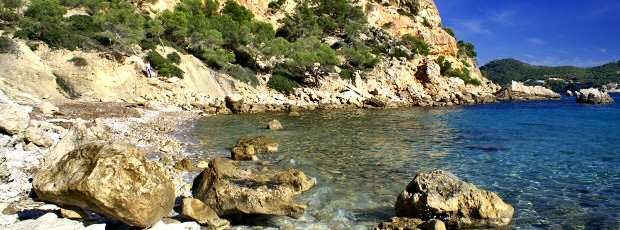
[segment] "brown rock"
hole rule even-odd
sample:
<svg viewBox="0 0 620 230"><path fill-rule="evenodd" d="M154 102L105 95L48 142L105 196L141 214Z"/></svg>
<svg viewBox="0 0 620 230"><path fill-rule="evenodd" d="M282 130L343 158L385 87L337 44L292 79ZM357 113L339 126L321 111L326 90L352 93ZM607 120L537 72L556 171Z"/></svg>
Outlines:
<svg viewBox="0 0 620 230"><path fill-rule="evenodd" d="M175 198L174 187L170 177L160 165L147 159L143 153L138 151L132 146L117 142L97 142L79 146L74 150L61 157L56 164L40 170L33 179L33 189L41 200L49 201L61 206L70 205L93 211L119 220L131 226L144 227L150 227L171 211Z"/></svg>
<svg viewBox="0 0 620 230"><path fill-rule="evenodd" d="M187 170L191 171L195 169L195 168L187 158L183 158L182 160L175 163L174 168L178 170Z"/></svg>
<svg viewBox="0 0 620 230"><path fill-rule="evenodd" d="M232 158L236 160L258 160L256 154L265 153L274 153L278 151L279 145L274 139L266 136L259 136L252 138L242 138L238 140L235 146L232 151Z"/></svg>
<svg viewBox="0 0 620 230"><path fill-rule="evenodd" d="M256 155L255 150L253 145L241 145L239 146L235 146L232 150L231 155L232 159L237 160L258 160L258 158Z"/></svg>
<svg viewBox="0 0 620 230"><path fill-rule="evenodd" d="M439 218L445 221L450 228L479 227L490 227L505 226L509 224L512 218L515 209L510 205L506 203L495 193L486 191L478 188L474 185L460 180L451 173L438 170L427 174L419 174L408 184L406 189L398 196L395 208L397 216L401 217L416 218L420 218L426 220L433 218Z"/></svg>
<svg viewBox="0 0 620 230"><path fill-rule="evenodd" d="M83 210L80 208L76 206L63 206L62 208L61 206L60 212L62 217L70 219L84 219L88 218L88 214Z"/></svg>
<svg viewBox="0 0 620 230"><path fill-rule="evenodd" d="M266 127L270 130L276 131L278 130L282 130L283 128L283 127L279 121L277 120L273 120L268 123L268 127Z"/></svg>
<svg viewBox="0 0 620 230"><path fill-rule="evenodd" d="M182 214L184 218L193 220L197 221L200 225L207 225L208 227L217 228L231 224L227 220L218 218L219 217L211 208L207 206L201 201L197 199L191 198L184 198L182 204Z"/></svg>
<svg viewBox="0 0 620 230"><path fill-rule="evenodd" d="M209 167L204 170L194 181L192 192L195 198L199 199L214 210L220 216L234 214L252 214L275 215L283 215L298 218L305 212L307 205L293 201L293 196L300 193L297 189L289 183L281 184L270 182L263 177L252 172L239 169L230 160L222 159L215 159L210 162Z"/></svg>
<svg viewBox="0 0 620 230"><path fill-rule="evenodd" d="M416 218L393 217L390 221L383 222L376 227L375 230L418 230L416 229L423 230L445 230L446 228L445 224L439 220L433 219L426 221Z"/></svg>

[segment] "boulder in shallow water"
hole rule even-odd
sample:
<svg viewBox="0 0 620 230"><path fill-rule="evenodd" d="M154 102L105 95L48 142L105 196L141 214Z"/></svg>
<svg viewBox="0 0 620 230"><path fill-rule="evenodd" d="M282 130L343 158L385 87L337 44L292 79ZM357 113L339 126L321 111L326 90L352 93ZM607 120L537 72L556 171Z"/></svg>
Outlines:
<svg viewBox="0 0 620 230"><path fill-rule="evenodd" d="M401 217L416 218L427 220L434 218L443 219L450 228L479 227L490 227L505 226L509 224L512 218L515 209L510 205L504 202L496 193L490 192L477 188L475 185L462 181L452 174L448 172L438 170L427 174L419 174L407 185L406 189L398 196L395 208L397 216Z"/></svg>
<svg viewBox="0 0 620 230"><path fill-rule="evenodd" d="M581 89L577 95L576 100L577 103L596 104L609 104L614 102L614 101L608 93L602 92L597 89L589 88L591 89Z"/></svg>
<svg viewBox="0 0 620 230"><path fill-rule="evenodd" d="M236 146L232 149L231 154L232 159L237 160L258 160L258 157L256 156L255 149L253 145L239 145L241 146Z"/></svg>
<svg viewBox="0 0 620 230"><path fill-rule="evenodd" d="M180 170L187 170L191 171L195 169L195 168L187 158L183 158L182 160L176 162L174 166L175 169Z"/></svg>
<svg viewBox="0 0 620 230"><path fill-rule="evenodd" d="M252 138L242 138L238 140L235 146L232 151L232 158L236 160L258 160L255 154L266 153L274 153L278 151L279 145L276 140L270 137L264 136L260 136Z"/></svg>
<svg viewBox="0 0 620 230"><path fill-rule="evenodd" d="M408 229L415 230L413 229L428 230L445 230L446 228L445 224L439 220L433 219L426 221L416 218L393 217L390 221L383 222L376 227L375 230L397 230Z"/></svg>
<svg viewBox="0 0 620 230"><path fill-rule="evenodd" d="M281 124L278 120L273 120L268 123L268 127L266 127L270 130L276 131L281 130L283 130L283 126Z"/></svg>
<svg viewBox="0 0 620 230"><path fill-rule="evenodd" d="M308 205L295 202L293 196L301 193L314 185L312 178L305 176L296 180L283 179L271 181L250 171L237 168L237 164L229 159L219 158L211 161L208 166L194 181L192 189L193 196L202 201L216 212L220 216L234 214L254 214L288 216L298 219L305 211Z"/></svg>
<svg viewBox="0 0 620 230"><path fill-rule="evenodd" d="M34 178L33 183L34 190L39 198L62 206L70 205L93 211L119 220L131 226L144 227L150 227L171 211L175 200L175 190L170 177L160 165L147 159L144 154L128 144L117 142L97 142L80 146L60 158L57 163L39 171Z"/></svg>

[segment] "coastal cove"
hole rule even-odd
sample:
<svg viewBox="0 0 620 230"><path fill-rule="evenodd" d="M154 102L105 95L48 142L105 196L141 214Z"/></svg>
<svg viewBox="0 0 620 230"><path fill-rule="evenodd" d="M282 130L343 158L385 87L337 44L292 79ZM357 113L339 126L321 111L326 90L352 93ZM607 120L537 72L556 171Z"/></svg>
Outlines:
<svg viewBox="0 0 620 230"><path fill-rule="evenodd" d="M308 203L308 211L299 219L284 217L256 217L233 223L239 225L271 227L292 226L299 228L371 228L395 215L393 207L396 198L415 174L440 169L452 172L462 179L486 190L496 192L508 203L515 207L515 215L509 227L520 228L553 228L558 227L619 228L620 222L620 174L619 161L620 137L614 132L620 128L620 105L616 103L607 105L592 105L576 104L573 96L556 101L507 101L482 105L454 106L440 108L418 107L381 110L357 109L302 111L300 117L289 117L284 113L218 116L205 117L187 124L176 135L181 141L193 144L186 151L196 161L217 157L229 157L231 148L239 138L263 135L275 138L280 144L280 152L276 154L262 154L259 162L243 162L259 170L297 168L316 179L318 185L298 197L298 201ZM264 128L271 119L278 119L284 126L284 131L269 131ZM610 94L617 101L620 94Z"/></svg>

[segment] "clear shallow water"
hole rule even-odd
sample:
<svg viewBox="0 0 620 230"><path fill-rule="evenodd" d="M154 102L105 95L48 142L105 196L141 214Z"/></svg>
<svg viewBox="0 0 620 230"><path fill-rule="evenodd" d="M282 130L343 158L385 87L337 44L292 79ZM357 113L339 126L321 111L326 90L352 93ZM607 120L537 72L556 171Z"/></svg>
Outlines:
<svg viewBox="0 0 620 230"><path fill-rule="evenodd" d="M620 95L614 94L615 103L611 105L577 105L572 97L557 101L504 102L482 105L439 108L409 108L389 110L339 110L303 112L301 118L289 118L285 113L207 117L194 122L189 132L180 134L184 140L194 144L206 139L209 144L192 146L189 150L198 158L229 157L231 148L239 137L266 135L276 138L280 144L280 154L258 156L273 168L280 169L297 168L318 179L318 185L300 196L298 200L310 204L307 212L298 220L285 217L254 218L241 223L274 228L292 226L299 228L345 228L366 229L376 226L380 221L394 217L393 203L415 174L436 169L448 170L465 180L485 189L496 192L507 202L515 206L515 215L510 228L602 228L619 229L620 222ZM286 127L284 131L273 132L263 129L271 119L277 119Z"/></svg>

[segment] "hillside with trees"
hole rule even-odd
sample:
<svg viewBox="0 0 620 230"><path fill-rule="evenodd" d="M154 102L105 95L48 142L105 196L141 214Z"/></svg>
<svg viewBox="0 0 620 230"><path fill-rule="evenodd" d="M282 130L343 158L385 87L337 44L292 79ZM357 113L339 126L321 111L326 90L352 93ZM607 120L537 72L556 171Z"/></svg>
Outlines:
<svg viewBox="0 0 620 230"><path fill-rule="evenodd" d="M557 92L564 92L568 90L575 91L583 88L598 87L608 84L620 82L620 61L616 62L612 62L604 65L588 68L582 68L570 66L549 67L545 66L537 66L528 64L515 59L503 59L501 60L495 60L488 63L480 68L487 77L495 83L505 85L514 80L530 85L542 85L551 89Z"/></svg>
<svg viewBox="0 0 620 230"><path fill-rule="evenodd" d="M313 0L298 4L293 12L280 21L281 27L276 29L269 23L255 20L253 13L235 1L229 0L222 4L216 0L182 0L173 9L155 13L144 11L141 5L157 1L95 0L31 0L27 6L23 0L9 0L0 5L0 29L14 37L28 41L30 48L36 50L41 41L53 49L86 50L109 53L118 58L136 51L131 49L136 45L151 52L147 58L162 77L184 77L175 60L176 53L170 57L163 57L155 49L158 45L174 47L180 53L193 55L215 70L226 73L242 81L256 85L260 82L255 75L263 73L273 73L268 86L280 91L289 91L298 85L312 86L316 78L331 72L338 66L341 78L351 78L354 72L370 71L381 62L381 57L391 57L411 59L416 54L429 55L429 46L418 37L408 34L386 41L378 41L373 35L368 39L360 39L372 33L362 9L348 0ZM476 54L471 43L459 42L459 56L474 58ZM274 11L286 1L275 1L270 6ZM418 14L416 9L400 9L411 15ZM457 75L469 82L474 82L464 74ZM82 12L68 14L69 10ZM335 42L325 43L330 39Z"/></svg>

